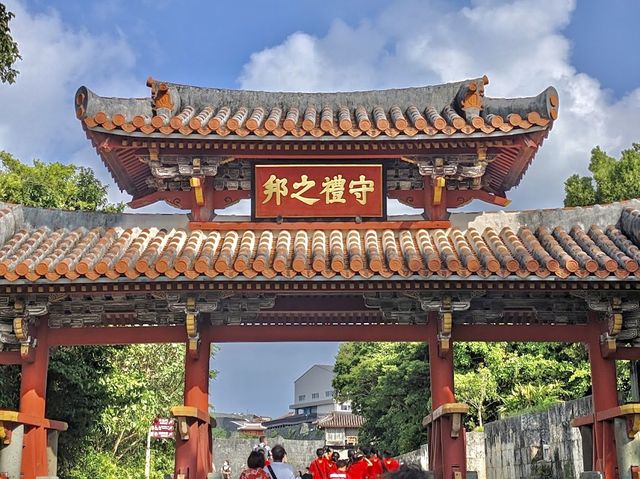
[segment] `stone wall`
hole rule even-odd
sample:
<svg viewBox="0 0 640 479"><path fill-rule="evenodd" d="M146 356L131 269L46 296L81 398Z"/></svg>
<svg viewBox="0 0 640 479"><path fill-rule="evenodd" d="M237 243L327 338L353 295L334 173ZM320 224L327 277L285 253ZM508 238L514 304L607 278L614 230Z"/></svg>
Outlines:
<svg viewBox="0 0 640 479"><path fill-rule="evenodd" d="M422 445L420 449L406 453L395 458L402 464L413 465L418 465L424 470L428 470L428 449L427 445Z"/></svg>
<svg viewBox="0 0 640 479"><path fill-rule="evenodd" d="M571 427L570 422L574 417L590 414L591 409L591 398L584 398L577 400L559 404L544 412L519 416L485 424L486 479L500 479L504 478L517 479L522 478L533 479L538 478L577 479L584 470L581 437L578 428Z"/></svg>
<svg viewBox="0 0 640 479"><path fill-rule="evenodd" d="M484 432L466 432L467 448L467 471L477 471L477 479L486 479L486 464L485 441L485 436Z"/></svg>
<svg viewBox="0 0 640 479"><path fill-rule="evenodd" d="M246 467L246 461L253 448L257 443L257 439L231 438L213 438L214 461L218 471L216 478L221 479L220 468L225 460L229 460L232 468L232 479L238 477L242 469ZM287 452L287 458L289 463L294 467L296 471L300 470L304 472L309 463L315 458L315 450L324 446L324 440L289 440L278 437L276 438L268 438L268 444L272 447L277 444L281 444Z"/></svg>
<svg viewBox="0 0 640 479"><path fill-rule="evenodd" d="M466 432L467 448L467 470L477 472L477 479L486 479L485 454L485 440L483 432ZM401 463L418 465L424 470L429 470L428 457L428 449L427 445L422 445L420 449L396 457Z"/></svg>

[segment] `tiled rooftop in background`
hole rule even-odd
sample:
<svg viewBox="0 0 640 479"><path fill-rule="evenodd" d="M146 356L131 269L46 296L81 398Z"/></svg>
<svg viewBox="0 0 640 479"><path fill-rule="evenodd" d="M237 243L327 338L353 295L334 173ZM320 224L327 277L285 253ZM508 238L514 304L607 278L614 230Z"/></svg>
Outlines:
<svg viewBox="0 0 640 479"><path fill-rule="evenodd" d="M365 419L361 416L347 412L339 412L335 411L330 414L317 421L318 428L341 428L358 429L364 425Z"/></svg>

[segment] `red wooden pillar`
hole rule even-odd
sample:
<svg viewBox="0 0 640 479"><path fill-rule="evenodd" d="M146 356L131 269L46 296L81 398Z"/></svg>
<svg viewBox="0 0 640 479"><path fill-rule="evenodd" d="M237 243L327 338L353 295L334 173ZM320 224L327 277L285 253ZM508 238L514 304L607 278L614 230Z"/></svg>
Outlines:
<svg viewBox="0 0 640 479"><path fill-rule="evenodd" d="M19 411L21 415L30 416L33 422L40 425L25 425L21 469L21 479L34 479L41 476L48 476L47 439L47 431L44 426L46 399L46 390L49 355L48 345L46 336L47 328L46 319L40 319L34 334L38 341L31 357L32 361L23 363L22 369L20 395Z"/></svg>
<svg viewBox="0 0 640 479"><path fill-rule="evenodd" d="M593 470L602 472L605 479L617 479L617 458L614 429L614 422L610 420L597 420L598 413L618 406L615 360L604 358L602 354L600 339L602 328L598 322L596 314L591 314L589 323L591 329L590 340L588 346L592 380L592 399L594 419L593 432L594 451L593 456Z"/></svg>
<svg viewBox="0 0 640 479"><path fill-rule="evenodd" d="M434 422L430 429L431 433L429 444L430 467L434 473L436 479L463 479L466 475L466 442L464 426L457 437L452 437L452 433L454 416L445 414ZM430 330L429 339L429 361L431 388L432 411L436 411L440 407L455 403L454 383L453 346L446 352L440 351L438 343L438 321L437 314L433 313L430 316L428 326Z"/></svg>
<svg viewBox="0 0 640 479"><path fill-rule="evenodd" d="M173 414L178 418L178 433L176 439L175 474L176 479L206 479L208 473L212 471L211 439L209 419L209 402L208 395L209 373L209 343L205 342L198 345L197 353L191 352L187 349L185 363L185 377L184 408L173 408L181 411ZM180 420L184 421L185 431L181 431Z"/></svg>

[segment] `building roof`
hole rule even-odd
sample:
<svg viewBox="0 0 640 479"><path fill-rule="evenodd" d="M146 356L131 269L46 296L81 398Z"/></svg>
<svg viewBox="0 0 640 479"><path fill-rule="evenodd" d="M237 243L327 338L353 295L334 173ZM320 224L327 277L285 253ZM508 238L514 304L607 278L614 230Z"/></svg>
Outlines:
<svg viewBox="0 0 640 479"><path fill-rule="evenodd" d="M236 430L241 431L263 431L267 429L266 427L261 424L263 423L248 422L244 422L246 423L237 423L238 425L243 424Z"/></svg>
<svg viewBox="0 0 640 479"><path fill-rule="evenodd" d="M318 420L317 423L318 428L350 428L357 429L362 427L365 421L364 417L352 413L335 411Z"/></svg>
<svg viewBox="0 0 640 479"><path fill-rule="evenodd" d="M361 136L370 138L425 135L436 138L463 137L474 133L485 134L544 129L549 127L558 114L558 93L551 86L535 97L508 99L484 97L484 88L489 80L485 77L426 87L353 92L317 93L269 92L194 87L149 79L147 84L152 90L148 98L112 98L98 96L83 85L76 94L76 114L87 130L165 138L191 136L222 138L298 138L302 137L335 139L341 137L353 138Z"/></svg>
<svg viewBox="0 0 640 479"><path fill-rule="evenodd" d="M21 282L56 283L92 281L127 282L140 278L175 280L291 280L366 279L370 280L463 278L479 280L495 278L531 279L634 278L640 275L640 199L605 206L546 210L452 215L452 228L429 230L404 226L392 229L378 225L370 229L338 229L325 222L314 228L296 228L295 223L259 229L256 225L235 228L231 226L210 231L188 230L186 217L182 215L145 215L66 212L5 205L0 212L0 283Z"/></svg>

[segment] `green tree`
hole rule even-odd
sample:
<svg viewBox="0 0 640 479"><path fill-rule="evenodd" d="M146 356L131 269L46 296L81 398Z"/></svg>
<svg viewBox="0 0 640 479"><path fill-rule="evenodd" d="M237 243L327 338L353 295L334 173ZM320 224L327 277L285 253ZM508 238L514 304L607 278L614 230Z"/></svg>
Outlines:
<svg viewBox="0 0 640 479"><path fill-rule="evenodd" d="M105 405L101 409L99 419L93 426L83 445L83 455L60 474L67 479L141 477L144 470L146 439L149 427L156 417L166 417L171 406L181 404L184 384L184 344L170 345L137 345L116 348L108 358L107 372L101 375L98 382L105 395ZM174 450L172 441L152 441L152 477L159 479L171 472ZM212 371L211 378L216 376Z"/></svg>
<svg viewBox="0 0 640 479"><path fill-rule="evenodd" d="M535 384L530 383L524 384L516 384L508 395L503 399L503 403L499 409L502 416L507 416L529 412L535 412L543 410L559 402L562 391L560 384L556 382Z"/></svg>
<svg viewBox="0 0 640 479"><path fill-rule="evenodd" d="M361 443L373 443L382 448L390 448L400 453L416 449L427 440L421 427L422 418L429 413L430 401L427 347L425 343L343 343L336 357L334 387L339 400L352 400L354 411L364 416L366 422L360 433ZM588 361L585 348L579 344L541 343L471 343L455 343L454 362L456 374L456 391L458 398L470 404L473 414L468 418L467 427L471 428L499 418L501 414L510 414L550 404L545 396L532 393L526 401L517 395L522 387L539 392L543 373L545 383L563 385L553 390L553 400L566 400L579 398L588 393L590 384Z"/></svg>
<svg viewBox="0 0 640 479"><path fill-rule="evenodd" d="M9 24L10 20L15 16L12 12L8 11L3 3L0 3L0 82L5 83L14 83L16 77L19 72L13 68L14 63L21 58L18 47L11 34Z"/></svg>
<svg viewBox="0 0 640 479"><path fill-rule="evenodd" d="M5 151L0 151L0 200L35 207L54 208L68 210L121 212L124 208L124 203L113 204L107 202L107 186L101 183L96 177L92 169L59 163L46 163L39 160L34 160L32 165L24 164Z"/></svg>
<svg viewBox="0 0 640 479"><path fill-rule="evenodd" d="M363 416L366 421L359 434L359 439L362 444L371 443L382 449L389 449L400 453L412 450L427 440L421 425L423 417L428 414L429 394L428 390L429 376L427 364L427 349L425 343L343 343L336 357L334 387L338 401L352 400L353 411Z"/></svg>
<svg viewBox="0 0 640 479"><path fill-rule="evenodd" d="M497 382L491 371L482 364L477 370L463 373L459 373L455 375L455 387L457 400L468 404L477 419L477 426L482 429L484 426L483 418L487 407L493 402L498 399L498 387Z"/></svg>
<svg viewBox="0 0 640 479"><path fill-rule="evenodd" d="M592 176L582 176L575 174L569 177L565 182L565 206L584 206L607 203L640 197L640 144L634 143L631 148L622 151L620 159L616 159L608 155L598 147L592 149L589 167Z"/></svg>

